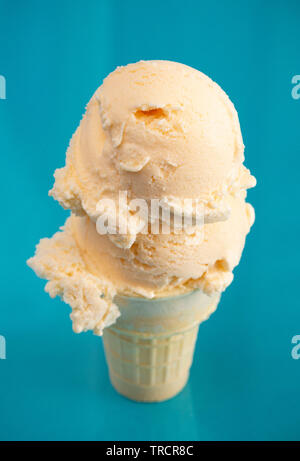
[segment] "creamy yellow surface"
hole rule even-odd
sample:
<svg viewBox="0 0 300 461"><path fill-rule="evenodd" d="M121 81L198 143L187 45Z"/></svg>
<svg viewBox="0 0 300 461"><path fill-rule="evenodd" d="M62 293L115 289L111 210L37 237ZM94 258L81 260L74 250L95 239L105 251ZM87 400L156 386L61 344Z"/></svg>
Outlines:
<svg viewBox="0 0 300 461"><path fill-rule="evenodd" d="M167 61L146 61L118 68L106 78L89 103L85 114L70 143L65 167L55 172L55 185L50 193L65 208L71 210L73 214L67 221L64 231L58 233L51 239L43 239L37 248L36 255L28 261L38 275L49 280L47 288L51 296L60 295L73 309L72 317L75 331L92 329L98 334L116 319L119 311L113 302L114 293L150 297L173 295L199 288L207 293L224 290L232 281L232 270L239 262L246 236L254 220L254 213L251 205L245 203L246 189L255 185L255 180L244 166L244 148L237 113L232 103L220 87L201 72L181 64ZM186 233L164 235L143 234L142 229L149 225L147 221L132 223L127 235L103 236L97 233L95 223L100 214L97 204L100 199L109 198L117 203L119 191L128 191L128 199L141 198L148 200L155 198L163 199L167 204L179 204L186 198L196 199L203 205L205 220L204 229L195 229L191 236Z"/></svg>

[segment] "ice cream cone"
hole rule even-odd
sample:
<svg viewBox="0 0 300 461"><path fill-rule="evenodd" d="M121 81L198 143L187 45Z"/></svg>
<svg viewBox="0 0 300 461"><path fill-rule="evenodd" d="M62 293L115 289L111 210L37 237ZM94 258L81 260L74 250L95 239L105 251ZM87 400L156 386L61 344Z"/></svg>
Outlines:
<svg viewBox="0 0 300 461"><path fill-rule="evenodd" d="M97 335L102 335L112 384L123 395L138 401L162 401L176 395L184 386L188 378L199 324L216 309L220 295L233 280L233 270L239 263L247 234L254 221L254 209L245 201L247 189L255 186L255 179L244 165L244 146L237 113L226 93L206 75L183 64L161 60L134 63L119 67L107 77L93 95L68 148L65 167L55 170L55 183L50 193L71 215L60 230L51 238L42 239L28 263L40 277L47 279L46 291L53 297L59 295L72 309L73 330L78 333L91 330ZM199 290L177 295L201 287L209 296Z"/></svg>
<svg viewBox="0 0 300 461"><path fill-rule="evenodd" d="M110 377L112 384L119 393L133 400L148 402L156 402L166 400L174 396L182 390L188 379L190 367L192 363L199 323L207 319L216 308L219 300L219 294L207 295L198 290L187 294L174 297L160 298L151 300L144 298L117 297L115 300L122 314L114 325L104 330L103 339Z"/></svg>

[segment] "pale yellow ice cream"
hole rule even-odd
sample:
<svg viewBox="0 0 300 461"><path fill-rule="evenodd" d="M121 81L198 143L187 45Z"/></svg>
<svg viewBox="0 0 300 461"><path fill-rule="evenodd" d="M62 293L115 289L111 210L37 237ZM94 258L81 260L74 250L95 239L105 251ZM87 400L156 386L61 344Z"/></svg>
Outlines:
<svg viewBox="0 0 300 461"><path fill-rule="evenodd" d="M79 332L92 328L96 334L101 334L104 327L113 323L119 314L117 306L112 302L116 293L131 296L142 296L150 298L180 294L197 288L208 294L223 291L231 282L233 278L232 270L239 262L246 236L254 219L252 206L239 199L231 198L231 213L229 219L224 222L204 224L203 234L196 230L194 235L176 234L165 235L139 234L130 249L123 249L113 244L107 235L99 235L91 218L71 216L67 221L62 231L57 233L50 239L42 239L37 248L36 255L27 262L40 277L48 279L46 289L52 297L59 295L73 308L72 316L74 331Z"/></svg>
<svg viewBox="0 0 300 461"><path fill-rule="evenodd" d="M198 71L182 64L165 61L145 61L119 68L109 75L88 104L86 113L70 144L65 167L55 172L55 185L50 193L66 208L78 214L87 214L95 221L99 215L97 204L100 199L111 198L117 202L119 191L128 191L128 200L138 198L151 199L156 198L163 199L167 205L173 205L185 198L198 199L205 209L205 221L210 222L227 219L230 212L229 196L245 194L245 189L255 185L255 180L243 165L244 149L237 113L232 103L220 87L205 75ZM118 246L129 247L134 242L136 234L147 224L133 221L127 237L112 238Z"/></svg>
<svg viewBox="0 0 300 461"><path fill-rule="evenodd" d="M97 334L101 334L104 327L112 324L120 313L113 301L116 294L153 298L188 292L197 288L208 294L222 291L232 282L232 271L239 262L247 234L254 220L254 212L251 205L245 203L246 189L255 185L255 180L244 166L243 144L237 114L232 103L220 87L203 74L185 65L166 61L149 61L129 65L118 69L108 76L89 102L86 113L71 141L65 167L55 172L55 183L51 193L62 205L73 212L62 230L49 239L42 239L34 256L28 262L38 275L49 280L45 289L53 296L60 295L72 308L73 327L76 332L91 329ZM125 212L130 218L128 234L100 235L96 229L96 221L104 213L110 213L109 209L104 210L98 206L99 200L109 198L117 204L120 191L126 191L129 200L139 198L149 201L156 197L175 214L185 198L196 199L204 213L204 226L194 226L191 232L170 233L169 235L145 233L153 216L137 218L128 207ZM191 209L190 214L195 215L195 209Z"/></svg>

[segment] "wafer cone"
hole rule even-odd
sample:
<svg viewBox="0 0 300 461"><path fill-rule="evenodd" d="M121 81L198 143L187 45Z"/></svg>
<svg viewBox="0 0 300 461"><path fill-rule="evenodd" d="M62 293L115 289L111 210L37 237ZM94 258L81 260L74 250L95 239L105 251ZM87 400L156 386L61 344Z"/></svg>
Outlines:
<svg viewBox="0 0 300 461"><path fill-rule="evenodd" d="M119 307L121 315L115 324L105 330L103 336L106 359L108 364L110 377L113 386L121 394L133 400L148 402L157 402L169 399L182 390L188 379L190 367L192 363L194 351L199 325L203 321L216 309L219 299L219 294L209 296L198 290L187 294L174 297L158 298L152 300L141 298L117 297L115 301Z"/></svg>

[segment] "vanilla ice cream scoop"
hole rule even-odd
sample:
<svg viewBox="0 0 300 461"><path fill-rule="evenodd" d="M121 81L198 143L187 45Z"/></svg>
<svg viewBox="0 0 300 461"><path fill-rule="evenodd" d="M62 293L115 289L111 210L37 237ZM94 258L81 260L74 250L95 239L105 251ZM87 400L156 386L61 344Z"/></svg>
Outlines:
<svg viewBox="0 0 300 461"><path fill-rule="evenodd" d="M46 289L52 297L59 295L72 307L72 317L74 330L78 332L92 328L96 334L101 334L104 327L108 326L117 319L119 312L113 301L115 294L151 298L179 295L198 289L209 295L222 292L231 282L233 278L232 271L239 262L244 245L246 235L249 231L254 219L254 212L252 207L239 198L230 198L232 213L227 221L205 224L202 229L197 229L194 235L178 234L171 233L166 235L138 234L135 243L128 249L117 247L106 235L98 235L94 222L90 218L72 215L67 221L63 229L50 239L42 239L37 248L36 255L27 262L39 276L49 280Z"/></svg>
<svg viewBox="0 0 300 461"><path fill-rule="evenodd" d="M226 220L231 212L229 196L245 195L245 189L255 186L255 180L243 165L244 148L237 114L233 105L223 90L204 74L183 64L166 61L142 61L118 68L108 76L89 102L86 113L70 144L65 167L55 172L55 184L50 194L59 201L62 206L80 215L87 214L94 222L100 215L97 205L100 200L110 198L117 203L119 191L127 191L129 200L137 198L148 200L157 198L168 204L176 203L180 205L185 198L197 199L203 206L205 223ZM116 245L127 248L133 244L137 234L148 224L146 220L137 227L134 222L128 230L129 237L112 238Z"/></svg>
<svg viewBox="0 0 300 461"><path fill-rule="evenodd" d="M48 280L46 289L51 296L60 295L72 308L73 329L77 332L91 329L97 334L102 334L104 328L114 323L120 314L114 299L116 295L156 298L186 293L197 289L209 296L218 296L232 281L234 267L239 263L246 237L254 220L254 209L245 202L247 188L255 186L255 179L244 166L244 148L237 113L232 103L222 89L204 74L183 64L166 61L143 61L118 68L105 79L88 104L86 112L70 143L65 167L55 171L55 184L50 193L65 208L72 212L63 229L50 239L41 239L35 254L28 262L38 275ZM167 233L152 233L154 219L163 220L162 215L155 219L151 206L148 214L135 214L131 204L140 198L147 204L158 199L164 209L169 209L174 223L180 210L184 209L192 219L191 224L181 229L173 228ZM116 208L119 218L118 225L109 228L115 231L102 236L98 224L102 219L109 220ZM129 205L120 208L120 195L125 192ZM193 199L198 206L184 204L186 199ZM127 232L122 231L122 222L128 223ZM204 218L201 222L193 221L199 214Z"/></svg>

